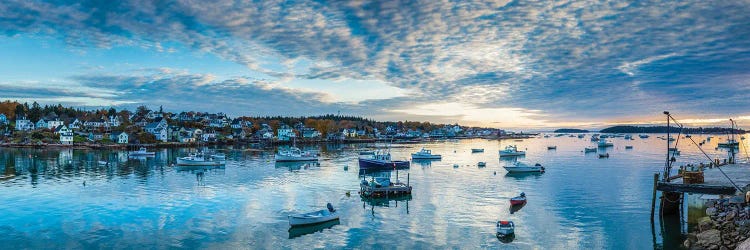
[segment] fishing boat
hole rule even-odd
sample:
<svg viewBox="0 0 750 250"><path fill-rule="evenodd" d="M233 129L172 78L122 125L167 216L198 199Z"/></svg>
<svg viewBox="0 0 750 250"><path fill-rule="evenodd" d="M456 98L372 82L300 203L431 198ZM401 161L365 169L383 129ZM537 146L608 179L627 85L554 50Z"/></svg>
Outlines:
<svg viewBox="0 0 750 250"><path fill-rule="evenodd" d="M478 162L477 165L479 167L485 167L486 166L486 162Z"/></svg>
<svg viewBox="0 0 750 250"><path fill-rule="evenodd" d="M515 162L511 165L502 167L507 171L511 173L515 173L536 172L543 172L546 170L545 169L541 164L537 163L533 166L529 166L526 164L519 162Z"/></svg>
<svg viewBox="0 0 750 250"><path fill-rule="evenodd" d="M603 153L605 154L600 154L598 155L600 159L601 158L609 158L609 154L607 153Z"/></svg>
<svg viewBox="0 0 750 250"><path fill-rule="evenodd" d="M584 150L585 153L593 152L597 152L597 148L593 147L586 147Z"/></svg>
<svg viewBox="0 0 750 250"><path fill-rule="evenodd" d="M501 157L514 156L523 156L527 153L524 151L518 151L516 146L514 145L508 145L504 150L500 150L499 152L499 156Z"/></svg>
<svg viewBox="0 0 750 250"><path fill-rule="evenodd" d="M496 233L498 237L514 234L514 223L511 221L498 221L496 224Z"/></svg>
<svg viewBox="0 0 750 250"><path fill-rule="evenodd" d="M739 142L733 139L728 139L726 142L722 142L718 143L718 147L722 148L739 147Z"/></svg>
<svg viewBox="0 0 750 250"><path fill-rule="evenodd" d="M312 212L301 214L289 215L288 218L290 226L295 227L293 226L309 225L321 223L339 219L339 215L330 203L327 204L327 209Z"/></svg>
<svg viewBox="0 0 750 250"><path fill-rule="evenodd" d="M130 151L129 154L131 156L154 156L155 154L155 152L148 152L146 148L144 147L142 147L138 149L140 150L134 151Z"/></svg>
<svg viewBox="0 0 750 250"><path fill-rule="evenodd" d="M548 146L547 149L550 150L556 150L557 147L555 146Z"/></svg>
<svg viewBox="0 0 750 250"><path fill-rule="evenodd" d="M598 147L602 148L607 147L612 147L613 145L613 143L607 141L607 140L603 138L601 139L600 139L598 143Z"/></svg>
<svg viewBox="0 0 750 250"><path fill-rule="evenodd" d="M527 201L525 193L521 192L519 196L514 197L510 199L510 203L512 206L521 205L525 204Z"/></svg>
<svg viewBox="0 0 750 250"><path fill-rule="evenodd" d="M472 153L480 153L484 152L484 149L482 148L473 148L471 149Z"/></svg>
<svg viewBox="0 0 750 250"><path fill-rule="evenodd" d="M395 161L391 159L391 153L387 152L378 151L373 153L370 157L359 157L359 165L361 169L384 169L405 168L409 168L409 161Z"/></svg>
<svg viewBox="0 0 750 250"><path fill-rule="evenodd" d="M304 151L296 147L292 147L287 150L280 150L276 153L274 158L276 162L287 162L308 161L318 161L317 155L310 152Z"/></svg>
<svg viewBox="0 0 750 250"><path fill-rule="evenodd" d="M641 134L638 136L642 139L650 138L649 137L649 135L645 134Z"/></svg>
<svg viewBox="0 0 750 250"><path fill-rule="evenodd" d="M177 158L177 165L188 166L217 166L225 164L225 160L217 159L210 156L206 157L201 153L196 154L194 153L186 157Z"/></svg>
<svg viewBox="0 0 750 250"><path fill-rule="evenodd" d="M419 151L419 152L411 154L413 160L414 159L428 159L432 160L437 159L441 159L441 155L437 154L432 154L430 150L423 148Z"/></svg>

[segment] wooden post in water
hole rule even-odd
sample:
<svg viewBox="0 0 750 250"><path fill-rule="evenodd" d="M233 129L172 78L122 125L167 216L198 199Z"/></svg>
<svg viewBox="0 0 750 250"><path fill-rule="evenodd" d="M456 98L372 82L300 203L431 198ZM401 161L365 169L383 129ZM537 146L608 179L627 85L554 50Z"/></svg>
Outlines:
<svg viewBox="0 0 750 250"><path fill-rule="evenodd" d="M410 173L407 173L407 187L410 187L409 181L410 179Z"/></svg>
<svg viewBox="0 0 750 250"><path fill-rule="evenodd" d="M657 184L659 177L659 173L654 173L653 184L652 196L651 213L651 221L653 224L654 220L655 202L656 198Z"/></svg>

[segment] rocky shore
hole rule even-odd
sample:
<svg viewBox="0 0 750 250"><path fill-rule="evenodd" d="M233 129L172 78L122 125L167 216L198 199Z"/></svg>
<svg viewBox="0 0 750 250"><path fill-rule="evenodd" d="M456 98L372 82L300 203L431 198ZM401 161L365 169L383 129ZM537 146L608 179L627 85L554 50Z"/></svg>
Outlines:
<svg viewBox="0 0 750 250"><path fill-rule="evenodd" d="M706 216L701 219L695 232L689 233L684 243L684 247L688 249L745 249L750 250L750 211L750 207L746 202L745 197L739 196L715 200L710 200L706 202Z"/></svg>

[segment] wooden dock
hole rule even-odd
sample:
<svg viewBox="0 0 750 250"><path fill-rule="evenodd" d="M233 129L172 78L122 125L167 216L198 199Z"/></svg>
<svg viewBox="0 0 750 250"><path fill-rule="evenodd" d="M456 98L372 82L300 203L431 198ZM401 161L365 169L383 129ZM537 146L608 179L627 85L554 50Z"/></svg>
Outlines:
<svg viewBox="0 0 750 250"><path fill-rule="evenodd" d="M360 195L363 197L373 198L386 197L394 197L404 195L410 195L412 191L412 187L406 184L402 183L394 183L388 186L375 186L368 184L360 184Z"/></svg>
<svg viewBox="0 0 750 250"><path fill-rule="evenodd" d="M746 163L738 163L736 164L727 164L719 167L705 168L703 172L703 183L690 183L691 181L685 179L683 175L677 175L669 178L671 182L658 182L656 189L660 191L684 193L711 194L719 194L728 195L735 194L736 190L735 185L742 188L750 183L750 164ZM724 176L725 173L731 180L731 181Z"/></svg>

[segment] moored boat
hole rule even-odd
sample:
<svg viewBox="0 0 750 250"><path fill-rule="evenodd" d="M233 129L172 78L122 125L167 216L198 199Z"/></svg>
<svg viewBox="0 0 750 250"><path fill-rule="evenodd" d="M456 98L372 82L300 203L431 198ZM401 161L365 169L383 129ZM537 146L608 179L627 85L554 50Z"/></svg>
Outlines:
<svg viewBox="0 0 750 250"><path fill-rule="evenodd" d="M376 152L370 157L359 157L359 165L361 169L384 169L405 168L409 168L409 161L396 161L392 160L389 152Z"/></svg>
<svg viewBox="0 0 750 250"><path fill-rule="evenodd" d="M626 144L625 149L633 149L633 146L631 145L627 145Z"/></svg>
<svg viewBox="0 0 750 250"><path fill-rule="evenodd" d="M600 139L597 145L602 148L605 147L612 147L613 145L614 144L610 142L603 138L601 139Z"/></svg>
<svg viewBox="0 0 750 250"><path fill-rule="evenodd" d="M190 156L177 158L177 165L188 166L216 166L225 164L225 160L217 159L210 157L206 157L201 153L197 154L190 154Z"/></svg>
<svg viewBox="0 0 750 250"><path fill-rule="evenodd" d="M414 159L441 159L441 155L437 154L432 154L430 150L423 148L419 151L419 152L411 154L413 160Z"/></svg>
<svg viewBox="0 0 750 250"><path fill-rule="evenodd" d="M547 149L550 150L554 150L558 148L555 146L548 146Z"/></svg>
<svg viewBox="0 0 750 250"><path fill-rule="evenodd" d="M498 221L496 224L496 232L497 236L504 236L514 234L514 223L511 221Z"/></svg>
<svg viewBox="0 0 750 250"><path fill-rule="evenodd" d="M306 161L318 161L317 155L300 149L296 147L292 147L287 150L279 150L279 152L275 154L274 159L278 162L285 162Z"/></svg>
<svg viewBox="0 0 750 250"><path fill-rule="evenodd" d="M526 164L519 162L515 162L511 165L502 167L507 171L511 173L515 173L534 172L543 172L546 170L545 169L541 164L537 163L533 166L529 166Z"/></svg>
<svg viewBox="0 0 750 250"><path fill-rule="evenodd" d="M586 147L584 150L585 153L593 152L597 152L597 148L593 147Z"/></svg>
<svg viewBox="0 0 750 250"><path fill-rule="evenodd" d="M499 156L501 157L512 156L523 156L525 155L525 151L518 151L516 146L514 145L508 145L504 150L500 150L499 152Z"/></svg>
<svg viewBox="0 0 750 250"><path fill-rule="evenodd" d="M642 139L650 138L649 137L649 135L645 134L641 134L638 136Z"/></svg>
<svg viewBox="0 0 750 250"><path fill-rule="evenodd" d="M472 149L472 153L479 153L484 152L484 149L482 148L472 148L471 151Z"/></svg>
<svg viewBox="0 0 750 250"><path fill-rule="evenodd" d="M527 201L525 193L521 192L519 196L514 197L510 199L510 203L512 206L521 205L525 204Z"/></svg>
<svg viewBox="0 0 750 250"><path fill-rule="evenodd" d="M479 167L485 167L486 166L486 162L478 162L477 165Z"/></svg>
<svg viewBox="0 0 750 250"><path fill-rule="evenodd" d="M607 153L603 153L605 154L600 154L598 155L600 159L601 158L609 158L609 154Z"/></svg>
<svg viewBox="0 0 750 250"><path fill-rule="evenodd" d="M155 154L155 152L148 152L146 148L144 147L142 147L138 149L140 150L134 151L130 151L129 154L131 156L154 156Z"/></svg>
<svg viewBox="0 0 750 250"><path fill-rule="evenodd" d="M330 221L339 219L339 215L330 203L327 204L327 209L306 213L301 214L289 215L288 218L290 226L310 225L315 224L322 223Z"/></svg>
<svg viewBox="0 0 750 250"><path fill-rule="evenodd" d="M739 142L733 139L728 139L726 142L722 142L718 143L718 147L722 148L739 147Z"/></svg>

